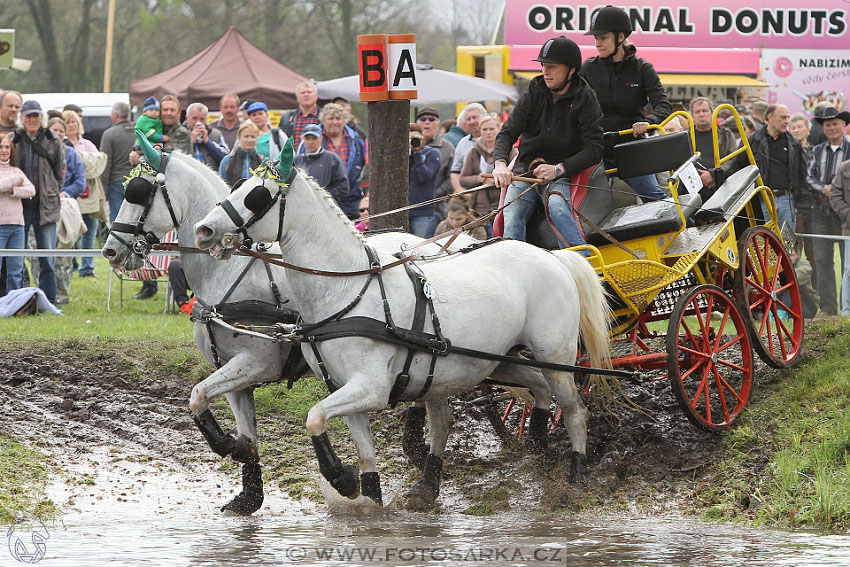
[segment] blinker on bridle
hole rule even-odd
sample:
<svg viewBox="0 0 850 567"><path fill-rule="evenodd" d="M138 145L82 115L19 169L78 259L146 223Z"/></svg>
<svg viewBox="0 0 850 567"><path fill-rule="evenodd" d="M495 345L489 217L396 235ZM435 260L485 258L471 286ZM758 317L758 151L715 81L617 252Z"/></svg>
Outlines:
<svg viewBox="0 0 850 567"><path fill-rule="evenodd" d="M274 167L268 162L264 162L255 170L251 170L252 176L262 179L263 183L252 188L244 198L244 205L253 215L246 222L228 199L218 203L236 227L236 232L243 234L242 245L250 249L254 242L247 232L247 229L262 218L275 204L280 199L278 234L276 240L279 241L282 235L283 220L285 215L286 195L289 185L296 174L296 170L292 168L288 178L284 181ZM243 183L239 182L233 189L237 188Z"/></svg>
<svg viewBox="0 0 850 567"><path fill-rule="evenodd" d="M174 227L176 228L178 224L165 182L165 169L170 157L169 153L163 151L158 172L154 170L143 158L139 163L130 173L125 182L125 200L131 204L143 206L144 209L136 225L118 222L113 222L109 231L117 240L130 249L137 255L144 256L150 249L152 245L160 243L160 238L151 231L145 231L144 224L152 207L157 192L162 192ZM117 233L131 234L135 238L132 245L123 240Z"/></svg>

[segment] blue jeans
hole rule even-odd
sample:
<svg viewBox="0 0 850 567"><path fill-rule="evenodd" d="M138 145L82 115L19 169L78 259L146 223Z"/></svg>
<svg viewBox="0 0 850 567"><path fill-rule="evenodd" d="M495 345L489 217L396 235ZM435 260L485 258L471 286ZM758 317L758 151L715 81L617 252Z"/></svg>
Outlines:
<svg viewBox="0 0 850 567"><path fill-rule="evenodd" d="M656 176L653 174L647 174L649 175L627 178L622 178L642 199L645 203L654 201L668 199L667 195L660 189ZM604 158L603 162L606 169L610 169L617 166L616 160L612 158Z"/></svg>
<svg viewBox="0 0 850 567"><path fill-rule="evenodd" d="M39 208L24 208L23 210L25 223L24 230L25 237L28 233L31 226L34 232L37 248L41 250L56 249L56 223L40 224ZM39 257L40 272L38 277L39 287L43 291L50 302L55 304L56 298L56 281L54 269L55 257Z"/></svg>
<svg viewBox="0 0 850 567"><path fill-rule="evenodd" d="M432 216L410 216L409 219L410 232L415 235L419 236L423 238L427 238L427 234L432 223Z"/></svg>
<svg viewBox="0 0 850 567"><path fill-rule="evenodd" d="M80 237L80 243L83 249L94 249L96 236L99 224L98 220L93 218L87 214L83 214L83 218L88 230ZM94 271L94 264L93 257L87 256L81 259L81 264L79 270L79 275L84 276L91 275Z"/></svg>
<svg viewBox="0 0 850 567"><path fill-rule="evenodd" d="M0 261L5 261L6 267L6 291L8 292L22 288L22 277L24 266L24 257L3 257ZM13 249L24 249L25 245L24 232L24 227L20 225L0 225L0 248Z"/></svg>
<svg viewBox="0 0 850 567"><path fill-rule="evenodd" d="M562 178L548 184L547 188L550 194L547 205L550 217L558 232L566 239L570 246L577 246L586 244L574 218L570 204L570 178ZM508 188L505 199L505 203L512 202L504 210L504 237L525 241L526 237L526 224L533 212L538 199L542 199L535 190L529 191L517 199L520 194L528 188L530 184L526 182L514 182ZM559 240L559 244L564 247L563 243Z"/></svg>
<svg viewBox="0 0 850 567"><path fill-rule="evenodd" d="M795 203L792 195L788 194L775 196L775 201L777 220L780 230L786 221L792 230L796 231L796 214ZM766 206L762 202L762 209L765 219L768 220L769 218Z"/></svg>
<svg viewBox="0 0 850 567"><path fill-rule="evenodd" d="M110 211L110 223L114 221L119 211L125 196L125 189L123 185L123 181L117 181L109 184L108 183L106 195Z"/></svg>

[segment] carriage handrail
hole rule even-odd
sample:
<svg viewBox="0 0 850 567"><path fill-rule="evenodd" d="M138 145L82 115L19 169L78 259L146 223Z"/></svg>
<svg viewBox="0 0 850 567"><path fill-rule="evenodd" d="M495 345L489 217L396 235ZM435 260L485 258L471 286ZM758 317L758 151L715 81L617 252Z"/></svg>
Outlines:
<svg viewBox="0 0 850 567"><path fill-rule="evenodd" d="M718 167L742 153L746 153L751 164L757 165L744 128L743 124L737 111L733 106L725 103L717 106L712 115L712 136L715 155L715 166ZM741 142L741 146L722 158L719 155L718 130L719 126L717 121L720 111L725 109L731 111L731 116L735 122ZM764 184L760 172L757 181L760 186Z"/></svg>

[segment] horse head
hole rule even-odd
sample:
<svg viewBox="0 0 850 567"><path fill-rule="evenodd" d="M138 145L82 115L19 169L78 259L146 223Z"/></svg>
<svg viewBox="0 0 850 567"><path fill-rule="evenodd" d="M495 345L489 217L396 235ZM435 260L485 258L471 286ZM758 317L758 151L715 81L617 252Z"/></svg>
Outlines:
<svg viewBox="0 0 850 567"><path fill-rule="evenodd" d="M143 158L125 179L125 198L110 229L110 234L101 252L109 260L112 267L133 270L143 267L146 256L152 245L157 244L166 233L184 223L184 212L199 209L203 212L211 208L217 196L226 195L226 186L213 172L202 173L207 169L188 156L164 154L152 146L141 131L136 130L136 139L142 150Z"/></svg>
<svg viewBox="0 0 850 567"><path fill-rule="evenodd" d="M251 246L255 238L261 241L279 241L282 234L286 199L291 184L299 177L293 166L294 147L290 138L282 149L279 161L275 164L265 162L252 172L252 177L237 185L229 196L218 204L205 218L195 225L195 238L198 248L210 250L211 254L218 259L228 259L234 250L241 245Z"/></svg>

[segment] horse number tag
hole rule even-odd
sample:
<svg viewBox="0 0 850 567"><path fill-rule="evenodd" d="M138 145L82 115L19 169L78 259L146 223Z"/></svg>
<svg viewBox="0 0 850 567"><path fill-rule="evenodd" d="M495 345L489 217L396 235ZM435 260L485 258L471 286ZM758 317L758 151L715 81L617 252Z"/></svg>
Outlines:
<svg viewBox="0 0 850 567"><path fill-rule="evenodd" d="M434 292L432 287L430 283L424 280L423 285L423 293L426 298L430 300L434 300Z"/></svg>
<svg viewBox="0 0 850 567"><path fill-rule="evenodd" d="M693 195L698 193L703 186L699 173L693 163L690 163L679 172L680 179L687 189L689 194Z"/></svg>

